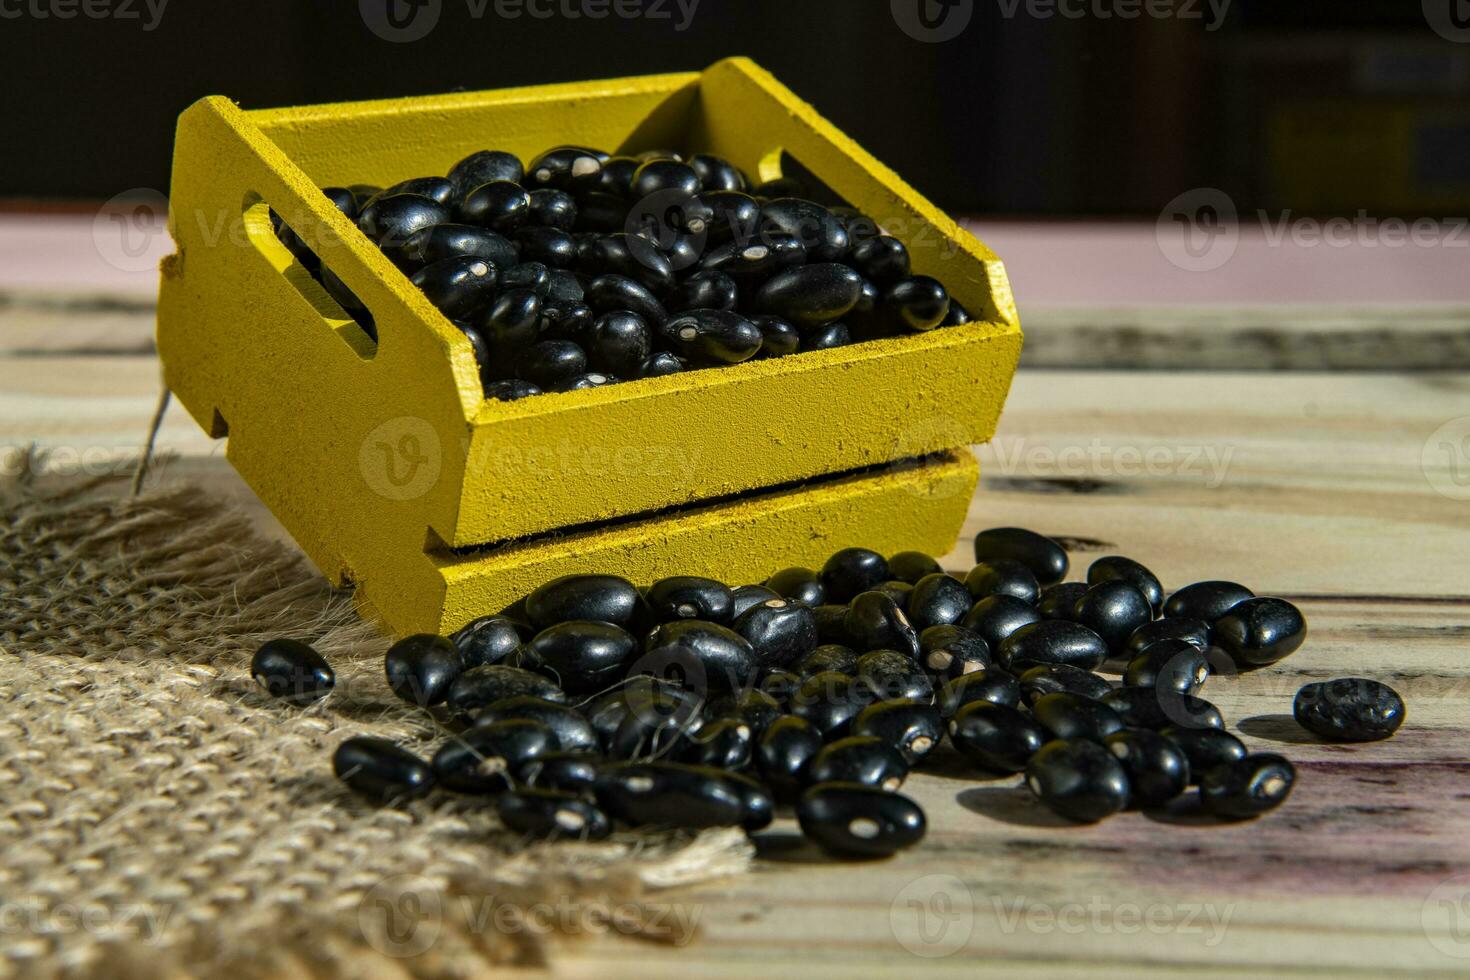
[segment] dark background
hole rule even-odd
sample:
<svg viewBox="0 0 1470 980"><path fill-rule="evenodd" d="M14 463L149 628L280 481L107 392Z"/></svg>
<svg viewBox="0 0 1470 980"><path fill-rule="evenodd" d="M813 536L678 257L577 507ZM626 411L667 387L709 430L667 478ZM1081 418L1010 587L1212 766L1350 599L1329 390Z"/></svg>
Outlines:
<svg viewBox="0 0 1470 980"><path fill-rule="evenodd" d="M923 44L899 30L888 0L701 0L688 31L675 32L672 20L589 20L471 17L465 0L446 0L438 27L425 39L408 45L384 42L366 28L355 0L170 0L156 30L145 32L142 20L36 17L29 8L58 0L0 0L0 43L0 114L7 134L0 164L0 197L40 200L105 198L135 186L166 189L174 118L204 94L226 94L249 108L697 69L730 54L750 55L944 207L957 211L1011 214L1155 214L1168 199L1195 186L1222 187L1244 206L1289 207L1320 213L1462 214L1470 199L1470 48L1432 32L1418 0L1233 0L1223 24L1211 31L1206 0L1173 0L1196 19L1037 18L1022 3L1013 17L1003 13L1013 0L974 0L973 19L958 39ZM1118 0L1069 0L1116 9Z"/></svg>

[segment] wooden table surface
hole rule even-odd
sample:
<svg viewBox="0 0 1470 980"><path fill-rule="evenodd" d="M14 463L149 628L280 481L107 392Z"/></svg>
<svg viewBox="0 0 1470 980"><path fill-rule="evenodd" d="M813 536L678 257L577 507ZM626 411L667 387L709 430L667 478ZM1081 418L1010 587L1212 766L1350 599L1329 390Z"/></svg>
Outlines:
<svg viewBox="0 0 1470 980"><path fill-rule="evenodd" d="M1443 370L1360 371L1230 370L1227 345L1214 344L1210 371L1092 370L1087 351L1113 318L1028 316L1028 333L1050 368L1029 361L1017 377L996 442L980 449L983 481L947 569L966 569L970 535L987 526L1016 524L1075 539L1073 577L1097 554L1119 551L1149 564L1170 587L1205 578L1229 578L1300 603L1311 624L1303 650L1270 670L1212 680L1205 690L1252 750L1281 752L1298 764L1299 781L1287 805L1255 822L1217 826L1189 812L1121 815L1097 826L1068 826L1034 804L1016 778L979 780L952 764L914 776L906 788L927 810L930 830L922 845L885 863L833 863L802 843L789 819L760 835L756 872L663 896L674 912L699 922L699 939L675 950L610 935L566 946L556 963L568 975L749 977L757 973L868 976L920 969L959 974L982 968L1029 975L1368 974L1470 973L1470 380L1463 356L1430 360ZM147 303L10 294L0 298L0 466L30 441L55 449L51 465L65 472L98 472L140 446L158 390ZM1316 744L1290 720L1291 696L1306 681L1346 675L1385 679L1408 701L1408 722L1391 741L1350 746ZM263 529L281 533L207 438L176 408L161 430L160 446L180 454L176 467L257 513ZM1463 353L1468 329L1440 313L1405 322L1404 345L1431 331ZM1291 316L1257 317L1250 337L1291 361ZM1190 346L1170 348L1167 316L1155 315L1149 365L1188 364ZM1411 365L1427 358L1377 331L1384 364Z"/></svg>

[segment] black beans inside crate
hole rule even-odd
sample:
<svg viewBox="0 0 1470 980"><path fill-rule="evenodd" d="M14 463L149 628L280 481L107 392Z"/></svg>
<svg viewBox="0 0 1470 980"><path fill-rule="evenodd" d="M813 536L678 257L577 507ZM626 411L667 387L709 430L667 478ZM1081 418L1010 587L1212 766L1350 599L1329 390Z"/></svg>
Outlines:
<svg viewBox="0 0 1470 980"><path fill-rule="evenodd" d="M760 585L731 586L708 578L670 577L641 588L615 575L573 575L547 583L503 611L489 611L451 637L411 636L386 654L386 678L398 696L430 713L447 731L431 752L358 736L339 745L333 764L345 784L377 803L401 804L431 791L495 794L506 827L532 837L601 839L615 826L765 828L780 805L821 849L848 857L883 857L922 839L926 822L918 804L897 792L908 773L947 758L984 779L1019 778L1042 805L1073 821L1094 822L1127 809L1169 808L1187 799L1196 812L1222 822L1258 817L1288 800L1297 770L1279 754L1251 754L1202 692L1236 669L1256 668L1295 651L1306 635L1305 619L1294 605L1229 582L1203 581L1169 595L1145 566L1115 555L1092 564L1085 583L1055 584L1069 568L1065 548L1036 532L998 527L976 537L977 565L967 574L946 572L928 555L846 548L820 569L785 568ZM1367 741L1392 736L1406 715L1402 698L1378 681L1348 678L1302 687L1293 708L1302 727L1326 740ZM303 643L275 639L261 648L251 672L277 699L304 707L332 695L332 673L324 658ZM572 154L539 161L546 183L564 185L562 169L588 157ZM892 264L889 246L865 249L869 265ZM689 181L683 170L656 170L659 181Z"/></svg>

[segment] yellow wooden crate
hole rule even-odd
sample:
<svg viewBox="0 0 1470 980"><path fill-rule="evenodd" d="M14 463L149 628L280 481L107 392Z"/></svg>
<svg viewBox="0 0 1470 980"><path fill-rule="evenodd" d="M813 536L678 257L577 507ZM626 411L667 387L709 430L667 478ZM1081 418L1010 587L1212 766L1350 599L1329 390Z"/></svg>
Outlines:
<svg viewBox="0 0 1470 980"><path fill-rule="evenodd" d="M703 72L375 102L247 111L218 96L197 102L179 119L169 220L177 251L164 262L157 334L167 383L203 427L228 441L228 458L323 572L336 583L354 582L369 612L395 630L448 628L511 598L540 575L583 567L622 571L637 581L692 567L733 580L755 579L792 560L815 561L810 542L948 550L965 506L922 487L975 481L973 461L951 455L934 468L883 470L886 464L984 441L993 434L1020 351L1021 333L1004 270L997 257L748 59L726 59ZM317 188L438 173L474 150L491 147L530 157L563 142L633 150L657 146L719 153L764 180L778 177L784 153L909 245L916 271L938 277L977 318L972 324L918 335L506 403L484 400L469 342ZM275 239L266 208L274 208L373 313L379 340L374 344ZM698 562L691 544L720 549Z"/></svg>

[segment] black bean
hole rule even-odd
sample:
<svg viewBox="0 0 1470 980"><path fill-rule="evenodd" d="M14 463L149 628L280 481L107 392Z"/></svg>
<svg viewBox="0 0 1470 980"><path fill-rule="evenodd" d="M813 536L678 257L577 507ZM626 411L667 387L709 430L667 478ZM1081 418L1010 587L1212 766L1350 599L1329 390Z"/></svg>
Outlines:
<svg viewBox="0 0 1470 980"><path fill-rule="evenodd" d="M343 187L328 187L322 189L322 192L344 216L355 222L358 211L357 201L351 190Z"/></svg>
<svg viewBox="0 0 1470 980"><path fill-rule="evenodd" d="M454 199L458 196L454 183L445 177L430 176L413 178L393 184L382 192L385 196L396 194L413 194L429 198L442 205L453 206Z"/></svg>
<svg viewBox="0 0 1470 980"><path fill-rule="evenodd" d="M856 649L863 652L875 650L895 650L912 659L918 659L920 649L917 632L907 618L898 602L886 593L875 590L864 592L852 599L843 622L843 629Z"/></svg>
<svg viewBox="0 0 1470 980"><path fill-rule="evenodd" d="M1160 733L1174 741L1188 759L1192 781L1197 782L1204 772L1224 763L1229 763L1243 758L1248 754L1244 744L1235 736L1221 729L1169 726L1162 729Z"/></svg>
<svg viewBox="0 0 1470 980"><path fill-rule="evenodd" d="M1065 576L1069 564L1067 554L1060 544L1050 538L1025 529L1009 527L988 529L979 533L973 542L976 562L1005 558L1019 561L1027 566L1043 586L1061 581Z"/></svg>
<svg viewBox="0 0 1470 980"><path fill-rule="evenodd" d="M777 592L761 585L743 585L732 590L732 615L736 620L748 610L763 602L781 597Z"/></svg>
<svg viewBox="0 0 1470 980"><path fill-rule="evenodd" d="M549 789L522 788L502 795L497 802L497 814L508 829L539 839L558 839L603 840L611 834L611 824L606 814L596 806L580 798L576 793Z"/></svg>
<svg viewBox="0 0 1470 980"><path fill-rule="evenodd" d="M520 160L513 155L502 151L481 150L471 154L454 165L447 177L454 185L458 196L463 196L476 187L494 181L521 182L524 177L524 170Z"/></svg>
<svg viewBox="0 0 1470 980"><path fill-rule="evenodd" d="M1046 743L1031 759L1025 769L1026 783L1036 797L1052 811L1077 822L1095 822L1123 810L1129 803L1129 787L1126 771L1108 750L1096 742L1084 740L1057 740Z"/></svg>
<svg viewBox="0 0 1470 980"><path fill-rule="evenodd" d="M741 781L737 775L714 768L673 763L631 763L613 767L604 774L597 787L597 800L610 815L632 826L660 826L696 829L721 826L741 826L747 823L752 793L749 781Z"/></svg>
<svg viewBox="0 0 1470 980"><path fill-rule="evenodd" d="M782 703L783 707L789 707L790 700L805 678L793 671L778 669L769 672L761 679L758 686L761 691L769 694Z"/></svg>
<svg viewBox="0 0 1470 980"><path fill-rule="evenodd" d="M794 662L792 669L801 676L808 677L822 672L833 671L856 676L859 654L849 647L839 644L822 644L806 655Z"/></svg>
<svg viewBox="0 0 1470 980"><path fill-rule="evenodd" d="M1212 669L1207 655L1185 639L1169 639L1150 644L1145 651L1128 662L1123 679L1125 685L1136 687L1154 687L1181 694L1195 694L1209 677Z"/></svg>
<svg viewBox="0 0 1470 980"><path fill-rule="evenodd" d="M701 199L711 210L712 216L708 226L707 240L710 246L720 246L732 241L744 244L750 242L758 230L760 207L751 196L738 190L708 190L701 194Z"/></svg>
<svg viewBox="0 0 1470 980"><path fill-rule="evenodd" d="M1242 759L1216 766L1202 774L1199 781L1201 801L1206 809L1215 815L1231 819L1252 818L1277 807L1287 799L1295 782L1295 767L1287 760L1276 753L1249 754Z"/></svg>
<svg viewBox="0 0 1470 980"><path fill-rule="evenodd" d="M757 604L744 612L734 622L734 629L750 643L761 668L784 667L814 651L819 644L816 617L810 608L795 600L776 597Z"/></svg>
<svg viewBox="0 0 1470 980"><path fill-rule="evenodd" d="M1013 596L1007 595L994 595L978 601L960 622L961 626L980 635L992 651L997 651L1006 638L1021 628L1041 622L1041 616L1035 607Z"/></svg>
<svg viewBox="0 0 1470 980"><path fill-rule="evenodd" d="M771 695L761 690L748 690L723 697L711 703L708 713L709 719L734 718L749 726L754 735L759 736L769 724L782 714L781 702Z"/></svg>
<svg viewBox="0 0 1470 980"><path fill-rule="evenodd" d="M908 797L896 793L855 784L829 783L813 785L802 795L797 808L797 816L804 834L824 849L837 855L869 858L885 857L919 842L926 832L926 821L922 809Z"/></svg>
<svg viewBox="0 0 1470 980"><path fill-rule="evenodd" d="M366 235L382 248L401 248L414 233L424 228L449 222L451 217L450 208L429 198L412 194L398 194L376 198L364 208L358 219L358 225Z"/></svg>
<svg viewBox="0 0 1470 980"><path fill-rule="evenodd" d="M801 333L801 350L827 350L845 346L853 341L848 327L841 323L833 323L810 329Z"/></svg>
<svg viewBox="0 0 1470 980"><path fill-rule="evenodd" d="M520 376L545 390L559 388L572 379L586 372L588 365L586 353L578 344L565 340L543 340L531 345L521 352L516 361L517 369Z"/></svg>
<svg viewBox="0 0 1470 980"><path fill-rule="evenodd" d="M577 211L575 199L569 194L563 191L554 189L541 189L530 193L530 222L535 225L569 232L574 227Z"/></svg>
<svg viewBox="0 0 1470 980"><path fill-rule="evenodd" d="M809 568L793 567L779 571L766 580L765 586L783 597L793 599L814 608L823 605L826 601L826 593L820 576Z"/></svg>
<svg viewBox="0 0 1470 980"><path fill-rule="evenodd" d="M388 802L395 799L409 799L425 795L434 785L434 773L430 766L416 755L385 739L362 736L345 739L335 750L332 761L335 775L355 791L378 802Z"/></svg>
<svg viewBox="0 0 1470 980"><path fill-rule="evenodd" d="M659 580L649 587L646 593L646 600L655 622L668 622L681 619L696 619L728 625L733 615L733 594L727 586L713 579L690 576L677 576Z"/></svg>
<svg viewBox="0 0 1470 980"><path fill-rule="evenodd" d="M1172 618L1190 618L1212 623L1242 601L1253 597L1253 593L1243 585L1226 581L1203 581L1186 586L1173 593L1166 601L1163 608L1164 616Z"/></svg>
<svg viewBox="0 0 1470 980"><path fill-rule="evenodd" d="M916 629L923 631L935 626L955 624L962 620L969 611L974 601L965 585L946 573L936 572L923 577L915 584L906 604L908 618Z"/></svg>
<svg viewBox="0 0 1470 980"><path fill-rule="evenodd" d="M919 635L920 645L920 664L940 677L953 678L992 666L992 656L988 645L979 634L960 626L942 624L924 629Z"/></svg>
<svg viewBox="0 0 1470 980"><path fill-rule="evenodd" d="M841 319L853 309L861 295L861 278L849 267L836 263L817 263L790 269L772 276L760 288L755 298L756 306L763 312L773 314L790 322L800 329L816 327Z"/></svg>
<svg viewBox="0 0 1470 980"><path fill-rule="evenodd" d="M815 607L813 611L817 621L819 642L826 644L836 643L846 645L852 642L846 633L844 626L848 605L824 604Z"/></svg>
<svg viewBox="0 0 1470 980"><path fill-rule="evenodd" d="M682 358L669 352L656 352L645 359L636 375L640 378L659 377L682 372L688 368L688 363Z"/></svg>
<svg viewBox="0 0 1470 980"><path fill-rule="evenodd" d="M446 259L424 267L412 275L411 280L441 312L451 319L465 319L475 316L493 300L498 281L498 273L494 263L478 257L456 257Z"/></svg>
<svg viewBox="0 0 1470 980"><path fill-rule="evenodd" d="M636 587L625 579L609 575L569 575L554 580L536 589L526 597L525 608L531 624L539 630L563 621L578 620L602 621L627 628L633 623L643 605L643 600Z"/></svg>
<svg viewBox="0 0 1470 980"><path fill-rule="evenodd" d="M707 366L738 363L751 358L759 351L763 338L760 328L736 312L713 309L693 309L677 315L661 324L658 332L663 344L692 363Z"/></svg>
<svg viewBox="0 0 1470 980"><path fill-rule="evenodd" d="M563 269L551 269L548 273L548 280L545 299L550 302L559 303L577 303L585 305L585 291L581 277L576 273Z"/></svg>
<svg viewBox="0 0 1470 980"><path fill-rule="evenodd" d="M488 260L500 270L506 270L516 265L518 260L518 249L509 239L495 232L472 225L445 223L419 229L410 235L398 246L384 251L402 268L411 272L450 258L476 257Z"/></svg>
<svg viewBox="0 0 1470 980"><path fill-rule="evenodd" d="M860 593L865 592L890 578L886 559L876 552L866 548L852 547L837 552L828 559L820 573L827 603L847 603Z"/></svg>
<svg viewBox="0 0 1470 980"><path fill-rule="evenodd" d="M743 175L735 166L725 159L709 154L695 154L688 161L690 167L696 175L702 188L707 191L740 191L747 185Z"/></svg>
<svg viewBox="0 0 1470 980"><path fill-rule="evenodd" d="M701 257L698 264L701 271L718 271L731 277L737 284L743 295L755 295L763 284L778 274L803 267L807 260L806 250L798 240L784 236L771 236L761 240L745 242L733 241L712 248Z"/></svg>
<svg viewBox="0 0 1470 980"><path fill-rule="evenodd" d="M609 274L596 277L586 286L584 299L598 313L627 310L638 315L652 327L661 326L668 318L667 313L653 293L637 281L622 275Z"/></svg>
<svg viewBox="0 0 1470 980"><path fill-rule="evenodd" d="M822 671L806 678L791 699L791 711L809 722L828 739L844 736L850 728L851 722L861 710L878 699L871 687L854 676L834 671Z"/></svg>
<svg viewBox="0 0 1470 980"><path fill-rule="evenodd" d="M429 634L416 634L392 644L385 657L385 670L389 686L398 697L412 704L431 706L445 702L465 668L461 652L452 641L445 637Z"/></svg>
<svg viewBox="0 0 1470 980"><path fill-rule="evenodd" d="M566 693L551 680L531 671L500 664L476 667L465 671L450 686L446 700L449 707L456 713L471 714L496 701L519 695L528 695L562 703L568 700Z"/></svg>
<svg viewBox="0 0 1470 980"><path fill-rule="evenodd" d="M793 325L781 318L769 315L757 315L750 318L762 333L762 345L758 355L763 358L785 356L796 352L800 346L802 336Z"/></svg>
<svg viewBox="0 0 1470 980"><path fill-rule="evenodd" d="M725 717L709 721L696 732L685 737L678 751L678 761L703 766L710 766L729 771L743 770L751 763L755 731L741 718Z"/></svg>
<svg viewBox="0 0 1470 980"><path fill-rule="evenodd" d="M541 324L542 299L532 290L515 288L502 292L477 320L475 326L496 353L513 356L537 340Z"/></svg>
<svg viewBox="0 0 1470 980"><path fill-rule="evenodd" d="M869 652L859 658L857 668L859 679L873 691L876 699L883 700L900 698L929 703L933 698L933 682L914 657L892 649L881 649Z"/></svg>
<svg viewBox="0 0 1470 980"><path fill-rule="evenodd" d="M307 705L324 697L334 688L335 676L328 662L314 649L306 643L286 638L268 640L253 655L250 668L251 677L273 697L297 705Z"/></svg>
<svg viewBox="0 0 1470 980"><path fill-rule="evenodd" d="M483 727L504 720L531 720L543 724L553 733L559 750L570 752L596 751L601 743L586 717L574 707L531 696L522 695L508 698L487 705L475 717L475 727Z"/></svg>
<svg viewBox="0 0 1470 980"><path fill-rule="evenodd" d="M716 623L697 620L680 620L659 625L649 636L645 660L650 666L662 663L674 665L685 672L691 687L716 691L738 688L748 681L757 669L756 655L750 644L736 632Z"/></svg>
<svg viewBox="0 0 1470 980"><path fill-rule="evenodd" d="M559 339L572 341L587 350L590 356L595 358L599 352L589 349L596 341L594 330L596 317L590 307L580 301L570 300L555 300L548 298L542 302L541 319L541 339ZM632 369L635 373L640 362L632 364Z"/></svg>
<svg viewBox="0 0 1470 980"><path fill-rule="evenodd" d="M636 198L642 198L657 194L666 194L675 199L691 198L701 191L701 181L692 167L681 162L667 159L655 159L642 164L634 174L629 193Z"/></svg>
<svg viewBox="0 0 1470 980"><path fill-rule="evenodd" d="M1054 737L1061 739L1086 739L1099 742L1124 728L1123 718L1105 702L1076 694L1063 692L1043 695L1032 706L1033 717Z"/></svg>
<svg viewBox="0 0 1470 980"><path fill-rule="evenodd" d="M799 240L815 262L832 263L843 257L849 246L848 235L842 222L827 209L815 203L796 196L775 198L762 204L760 221L762 233L789 235ZM757 187L756 196L761 196Z"/></svg>
<svg viewBox="0 0 1470 980"><path fill-rule="evenodd" d="M1042 696L1053 693L1070 693L1093 699L1100 699L1110 691L1111 687L1105 679L1090 671L1066 664L1047 664L1034 666L1021 673L1019 678L1024 699L1029 706Z"/></svg>
<svg viewBox="0 0 1470 980"><path fill-rule="evenodd" d="M853 245L849 257L850 264L867 279L880 286L888 286L910 275L910 261L907 248L898 239L886 236L877 236Z"/></svg>
<svg viewBox="0 0 1470 980"><path fill-rule="evenodd" d="M914 587L909 583L897 580L889 580L875 586L871 591L882 593L894 601L900 610L905 610L910 596Z"/></svg>
<svg viewBox="0 0 1470 980"><path fill-rule="evenodd" d="M948 729L955 748L970 761L990 771L1002 773L1020 772L1049 737L1043 728L1017 708L982 700L968 703L959 709L949 723Z"/></svg>
<svg viewBox="0 0 1470 980"><path fill-rule="evenodd" d="M1211 646L1209 625L1201 620L1186 618L1166 618L1142 625L1130 636L1124 654L1131 659L1142 653L1153 643L1176 639L1184 640L1203 652L1208 652Z"/></svg>
<svg viewBox="0 0 1470 980"><path fill-rule="evenodd" d="M1102 700L1120 714L1129 727L1159 730L1170 726L1224 728L1224 723L1219 711L1213 704L1195 696L1147 687L1122 687L1110 691Z"/></svg>
<svg viewBox="0 0 1470 980"><path fill-rule="evenodd" d="M526 226L514 233L523 260L540 262L550 268L569 269L577 262L577 246L570 233L559 229L540 226Z"/></svg>
<svg viewBox="0 0 1470 980"><path fill-rule="evenodd" d="M1086 573L1089 586L1111 581L1123 581L1135 587L1148 601L1153 616L1157 616L1162 608L1164 600L1164 590L1158 578L1147 568L1134 560L1120 556L1105 556L1094 561Z"/></svg>
<svg viewBox="0 0 1470 980"><path fill-rule="evenodd" d="M1017 561L1008 559L994 559L977 563L966 576L965 585L974 602L993 595L1011 595L1029 604L1035 605L1040 596L1040 586L1028 567Z"/></svg>
<svg viewBox="0 0 1470 980"><path fill-rule="evenodd" d="M518 379L505 379L488 383L484 389L485 398L490 399L508 401L513 401L543 393L543 389L529 382Z"/></svg>
<svg viewBox="0 0 1470 980"><path fill-rule="evenodd" d="M854 243L865 241L877 237L881 234L881 230L874 219L850 207L841 206L831 208L833 214L837 216L848 232L850 241Z"/></svg>
<svg viewBox="0 0 1470 980"><path fill-rule="evenodd" d="M1278 662L1298 649L1306 639L1307 624L1299 609L1287 600L1270 597L1257 597L1242 600L1212 624L1212 639L1229 654L1237 666L1243 669L1257 668Z"/></svg>
<svg viewBox="0 0 1470 980"><path fill-rule="evenodd" d="M1020 627L1003 640L997 649L997 659L1003 666L1023 669L1042 664L1067 664L1085 670L1094 670L1103 664L1108 655L1108 646L1101 636L1086 626L1065 620L1045 620Z"/></svg>
<svg viewBox="0 0 1470 980"><path fill-rule="evenodd" d="M713 309L732 311L736 308L739 290L735 280L723 272L706 270L694 274L684 279L665 299L666 309L676 314L698 309Z"/></svg>
<svg viewBox="0 0 1470 980"><path fill-rule="evenodd" d="M547 674L559 680L563 689L571 693L588 693L605 687L625 673L627 663L637 650L637 642L627 631L610 623L591 621L568 621L549 627L536 635L523 649L522 666Z"/></svg>
<svg viewBox="0 0 1470 980"><path fill-rule="evenodd" d="M941 323L947 313L950 300L944 286L932 277L920 275L899 280L883 291L881 308L894 327L914 332L924 332L935 328Z"/></svg>
<svg viewBox="0 0 1470 980"><path fill-rule="evenodd" d="M577 182L596 183L602 169L602 161L608 159L608 155L592 148L575 146L561 146L549 150L532 160L526 168L523 182L532 187L539 188L547 187L564 189L571 188Z"/></svg>
<svg viewBox="0 0 1470 980"><path fill-rule="evenodd" d="M970 312L955 298L951 297L949 309L940 326L955 326L969 323L974 319Z"/></svg>
<svg viewBox="0 0 1470 980"><path fill-rule="evenodd" d="M1022 693L1018 679L1000 667L988 667L959 676L945 682L937 693L936 699L942 717L952 717L966 704L982 701L1014 707L1020 704Z"/></svg>
<svg viewBox="0 0 1470 980"><path fill-rule="evenodd" d="M1077 623L1090 629L1104 640L1110 652L1121 654L1125 651L1127 640L1137 628L1150 621L1152 614L1148 599L1133 585L1120 579L1092 585L1074 606L1072 619Z"/></svg>
<svg viewBox="0 0 1470 980"><path fill-rule="evenodd" d="M539 722L527 719L510 719L476 727L449 740L433 755L432 766L439 785L461 793L497 793L513 787L513 776L523 765L539 755L558 750L557 740L551 729Z"/></svg>
<svg viewBox="0 0 1470 980"><path fill-rule="evenodd" d="M1177 744L1165 736L1146 730L1127 730L1110 735L1104 741L1105 746L1122 765L1128 776L1130 791L1130 805L1139 808L1161 807L1181 795L1192 782L1188 757Z"/></svg>
<svg viewBox="0 0 1470 980"><path fill-rule="evenodd" d="M451 640L459 650L466 669L479 666L504 662L519 650L522 641L519 629L513 620L499 613L474 619L451 635Z"/></svg>
<svg viewBox="0 0 1470 980"><path fill-rule="evenodd" d="M612 702L613 708L598 708L589 713L589 719L599 733L612 725L612 730L604 740L608 753L619 758L644 758L664 755L704 724L700 709L703 702L697 697L691 700L686 693L663 688L633 689L620 692L621 698Z"/></svg>
<svg viewBox="0 0 1470 980"><path fill-rule="evenodd" d="M855 783L894 792L901 787L909 772L909 766L898 749L883 738L870 736L848 736L829 743L819 751L808 766L806 777L810 784L837 782Z"/></svg>
<svg viewBox="0 0 1470 980"><path fill-rule="evenodd" d="M493 181L477 186L464 196L457 207L456 220L463 223L481 226L503 234L510 234L527 225L531 218L531 207L530 196L520 184L507 181Z"/></svg>
<svg viewBox="0 0 1470 980"><path fill-rule="evenodd" d="M851 726L852 735L860 737L876 737L897 749L908 766L915 766L930 753L942 738L944 729L936 708L931 705L902 698L877 702L863 709L854 719Z"/></svg>
<svg viewBox="0 0 1470 980"><path fill-rule="evenodd" d="M756 746L755 757L756 768L779 802L791 802L796 798L807 781L806 776L811 761L824 745L823 735L813 725L804 719L793 715L787 715L774 720L763 732Z"/></svg>
<svg viewBox="0 0 1470 980"><path fill-rule="evenodd" d="M657 296L675 287L674 270L668 257L651 242L644 238L618 233L594 238L582 249L578 258L578 270L591 278L606 275L618 275L637 281Z"/></svg>
<svg viewBox="0 0 1470 980"><path fill-rule="evenodd" d="M585 752L557 751L544 753L523 764L517 774L518 778L527 785L533 787L579 793L592 791L600 774L598 758Z"/></svg>
<svg viewBox="0 0 1470 980"><path fill-rule="evenodd" d="M578 207L574 230L580 232L610 233L623 232L628 228L630 207L625 197L603 192L580 193L577 198Z"/></svg>
<svg viewBox="0 0 1470 980"><path fill-rule="evenodd" d="M1304 685L1296 694L1293 705L1293 713L1298 723L1312 733L1330 741L1369 741L1385 739L1393 735L1404 722L1406 708L1402 698L1391 688L1380 682L1364 678L1341 678L1333 680Z"/></svg>
<svg viewBox="0 0 1470 980"><path fill-rule="evenodd" d="M627 196L631 190L633 176L644 161L634 156L616 155L603 161L601 172L597 175L595 187L600 191L621 197Z"/></svg>
<svg viewBox="0 0 1470 980"><path fill-rule="evenodd" d="M929 555L918 551L903 551L888 558L889 574L891 578L916 585L926 577L943 571L938 561Z"/></svg>

